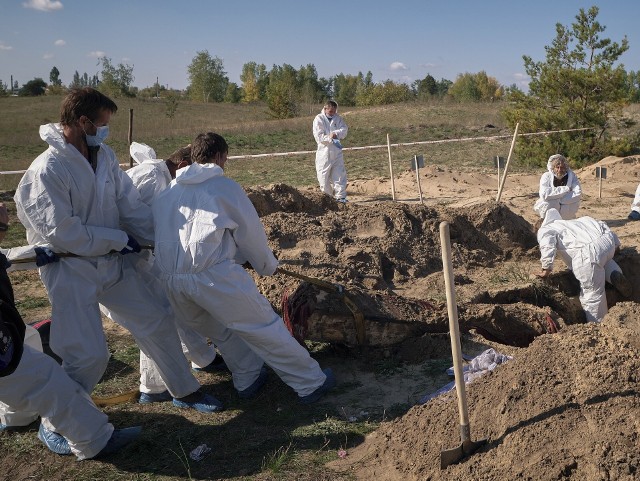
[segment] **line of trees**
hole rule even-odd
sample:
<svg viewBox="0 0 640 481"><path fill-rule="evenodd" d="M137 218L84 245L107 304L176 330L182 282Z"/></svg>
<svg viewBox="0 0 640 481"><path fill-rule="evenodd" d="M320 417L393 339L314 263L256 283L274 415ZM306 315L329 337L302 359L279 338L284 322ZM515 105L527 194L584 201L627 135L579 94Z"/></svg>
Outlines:
<svg viewBox="0 0 640 481"><path fill-rule="evenodd" d="M333 98L342 106L359 106L378 105L417 99L424 100L447 95L450 86L455 83L445 79L437 81L430 75L409 85L389 80L376 84L372 80L372 73L352 75L339 74L330 78L319 77L313 64L302 66L298 69L288 64L274 65L269 71L265 65L251 61L244 64L240 75L241 85L230 82L221 59L204 50L197 53L188 68L190 84L185 93L191 100L205 102L244 102L248 103L262 101L267 104L273 116L279 118L298 116L300 105L318 103L329 97ZM484 100L479 96L474 100Z"/></svg>
<svg viewBox="0 0 640 481"><path fill-rule="evenodd" d="M122 64L114 65L109 57L99 58L100 73L92 75L75 72L68 88L92 86L115 98L124 96L157 97L187 98L197 102L266 102L273 117L286 118L298 116L301 105L321 102L327 98L333 98L342 106L369 106L416 100L450 97L459 101L474 100L479 101L493 99L500 88L498 81L484 73L461 75L455 82L445 79L437 80L430 75L409 85L388 80L378 83L373 82L371 73L353 75L341 73L328 78L319 77L315 65L309 64L298 69L288 64L274 65L268 71L265 65L251 61L243 65L240 85L230 81L224 69L223 60L204 50L197 53L188 67L189 85L183 93L158 84L142 89L133 86L133 66ZM32 96L63 93L65 89L58 68L54 66L50 71L48 84L41 78L32 79L19 89L17 80L14 89L20 96ZM0 81L0 96L9 95L9 88ZM493 89L477 88L488 83Z"/></svg>

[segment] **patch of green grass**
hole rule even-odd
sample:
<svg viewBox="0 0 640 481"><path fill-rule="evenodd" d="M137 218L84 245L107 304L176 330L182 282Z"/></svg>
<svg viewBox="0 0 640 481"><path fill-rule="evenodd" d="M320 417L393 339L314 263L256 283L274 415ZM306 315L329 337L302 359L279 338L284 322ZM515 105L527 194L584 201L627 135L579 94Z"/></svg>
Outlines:
<svg viewBox="0 0 640 481"><path fill-rule="evenodd" d="M16 301L16 306L19 312L46 307L50 305L48 297L27 297Z"/></svg>
<svg viewBox="0 0 640 481"><path fill-rule="evenodd" d="M374 364L374 370L376 377L388 377L402 370L403 368L402 362L392 357L387 358L378 360Z"/></svg>
<svg viewBox="0 0 640 481"><path fill-rule="evenodd" d="M510 262L512 263L505 263L501 268L494 271L490 277L490 281L495 284L519 284L531 282L529 268L526 264Z"/></svg>
<svg viewBox="0 0 640 481"><path fill-rule="evenodd" d="M262 467L262 471L269 471L275 474L281 473L286 465L293 458L292 445L290 442L287 446L281 446L274 452L266 456L263 460Z"/></svg>

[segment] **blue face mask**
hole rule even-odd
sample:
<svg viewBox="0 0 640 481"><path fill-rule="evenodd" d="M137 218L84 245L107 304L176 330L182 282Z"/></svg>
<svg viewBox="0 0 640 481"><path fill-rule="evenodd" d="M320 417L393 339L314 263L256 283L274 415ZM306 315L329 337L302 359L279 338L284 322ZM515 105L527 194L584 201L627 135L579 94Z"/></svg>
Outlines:
<svg viewBox="0 0 640 481"><path fill-rule="evenodd" d="M98 146L104 142L107 138L109 134L109 125L103 125L105 126L96 127L96 135L90 135L85 132L86 140L88 146ZM93 122L89 121L94 125Z"/></svg>

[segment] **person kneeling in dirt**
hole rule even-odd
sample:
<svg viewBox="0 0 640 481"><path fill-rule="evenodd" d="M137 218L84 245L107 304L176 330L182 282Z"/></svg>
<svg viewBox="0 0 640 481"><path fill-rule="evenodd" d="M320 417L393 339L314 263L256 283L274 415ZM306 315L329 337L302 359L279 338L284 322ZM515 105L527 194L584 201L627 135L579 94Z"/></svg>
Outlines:
<svg viewBox="0 0 640 481"><path fill-rule="evenodd" d="M19 412L34 412L46 419L49 428L40 427L38 437L50 450L62 455L74 453L79 459L88 459L114 453L135 439L141 431L140 426L117 430L108 421L108 417L98 409L86 392L66 374L63 368L53 359L25 342L26 326L15 306L13 289L6 270L10 265L4 253L0 253L0 400L5 408ZM35 250L37 267L59 260L56 255L36 246ZM7 208L0 202L0 242L4 239L8 224ZM10 430L16 427L9 424L4 416L0 416L0 431ZM61 434L52 438L47 433L51 431Z"/></svg>
<svg viewBox="0 0 640 481"><path fill-rule="evenodd" d="M564 261L580 283L580 301L589 322L601 322L608 311L605 292L605 281L610 282L624 297L632 296L632 287L619 266L613 259L614 253L621 244L616 234L603 222L587 216L564 221L556 209L550 208L546 213L537 232L537 237L541 253L542 270L537 276L544 278L550 275L556 254Z"/></svg>
<svg viewBox="0 0 640 481"><path fill-rule="evenodd" d="M578 210L580 204L582 191L580 181L573 171L569 167L566 158L560 154L556 154L549 157L547 167L548 171L541 176L539 190L539 198L534 205L534 210L544 219L546 211L551 208L555 209L559 212L563 219L574 219Z"/></svg>
<svg viewBox="0 0 640 481"><path fill-rule="evenodd" d="M198 135L192 143L192 164L178 171L175 181L159 195L153 205L156 263L161 271L167 295L178 320L210 338L218 348L232 373L234 386L242 399L255 397L267 380L266 362L298 395L300 402L306 404L315 402L336 385L332 369L322 370L306 349L293 338L266 298L260 294L252 278L242 266L247 260L259 275L272 275L277 270L278 262L269 248L264 228L253 205L240 185L224 176L223 171L228 152L228 144L220 135L210 132Z"/></svg>
<svg viewBox="0 0 640 481"><path fill-rule="evenodd" d="M627 218L630 220L640 220L640 184L639 184L636 191L635 195L634 200L631 207L631 211Z"/></svg>

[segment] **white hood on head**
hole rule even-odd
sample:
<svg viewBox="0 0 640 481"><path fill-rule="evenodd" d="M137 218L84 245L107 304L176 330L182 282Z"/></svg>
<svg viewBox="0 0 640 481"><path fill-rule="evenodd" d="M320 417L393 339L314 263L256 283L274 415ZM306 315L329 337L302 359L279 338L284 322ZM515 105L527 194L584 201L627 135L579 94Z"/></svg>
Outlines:
<svg viewBox="0 0 640 481"><path fill-rule="evenodd" d="M66 142L64 138L62 125L58 123L52 123L48 124L40 125L39 132L41 139L51 146L58 150L63 151L66 147Z"/></svg>
<svg viewBox="0 0 640 481"><path fill-rule="evenodd" d="M179 184L199 184L211 178L224 175L222 168L216 164L211 163L207 164L202 164L194 163L177 171L175 182Z"/></svg>
<svg viewBox="0 0 640 481"><path fill-rule="evenodd" d="M130 154L134 161L138 164L148 161L156 161L156 153L154 149L144 143L132 142L130 146Z"/></svg>

